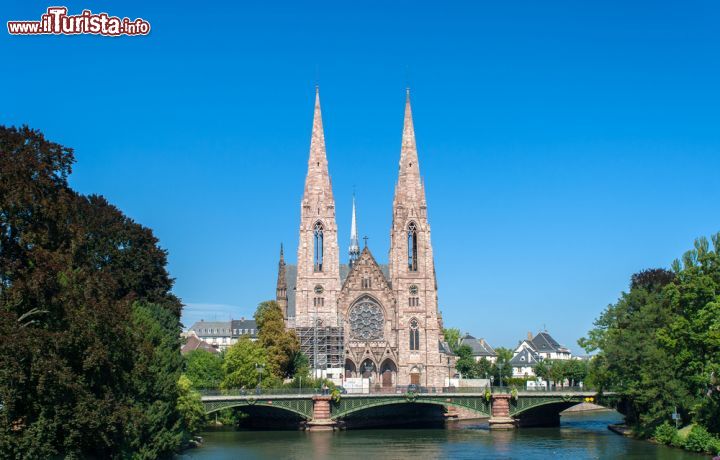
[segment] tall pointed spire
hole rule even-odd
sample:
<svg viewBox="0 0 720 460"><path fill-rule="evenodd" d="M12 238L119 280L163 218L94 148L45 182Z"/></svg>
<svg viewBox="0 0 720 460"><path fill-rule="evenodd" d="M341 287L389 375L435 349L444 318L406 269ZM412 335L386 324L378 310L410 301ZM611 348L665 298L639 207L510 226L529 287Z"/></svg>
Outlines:
<svg viewBox="0 0 720 460"><path fill-rule="evenodd" d="M353 193L352 207L351 230L351 234L349 250L349 265L352 267L360 256L360 251L358 237L356 218L356 213L355 196Z"/></svg>
<svg viewBox="0 0 720 460"><path fill-rule="evenodd" d="M319 91L319 87L316 86L316 92L310 150L308 164L308 170L305 183L305 187L304 198L312 202L325 197L332 200L333 196L328 169L320 100Z"/></svg>
<svg viewBox="0 0 720 460"><path fill-rule="evenodd" d="M404 119L398 180L395 195L395 200L399 205L398 200L402 198L414 203L424 205L425 199L424 188L420 176L418 156L413 121L410 97L410 89L407 87Z"/></svg>
<svg viewBox="0 0 720 460"><path fill-rule="evenodd" d="M326 325L337 324L338 318L336 297L340 290L340 253L338 245L334 198L329 172L323 128L319 91L316 86L314 110L307 175L301 205L295 290L288 295L295 298L294 318L288 322L300 327L308 327L321 321Z"/></svg>

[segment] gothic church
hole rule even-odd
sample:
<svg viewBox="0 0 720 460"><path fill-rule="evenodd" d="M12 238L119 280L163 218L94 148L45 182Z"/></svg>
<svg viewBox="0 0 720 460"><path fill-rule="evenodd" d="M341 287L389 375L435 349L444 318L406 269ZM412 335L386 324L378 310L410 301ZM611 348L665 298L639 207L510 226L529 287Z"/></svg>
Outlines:
<svg viewBox="0 0 720 460"><path fill-rule="evenodd" d="M406 100L398 180L395 189L388 265L379 265L366 244L360 252L356 223L354 198L348 264L342 264L340 260L334 200L325 147L319 93L316 94L308 168L301 205L297 265L286 264L281 249L276 298L285 313L288 326L296 329L312 367L344 367L344 377L370 377L372 385L387 387L413 384L430 387L442 387L450 373L454 373L455 360L443 338L442 319L438 306L436 278L424 186L420 173L409 94Z"/></svg>

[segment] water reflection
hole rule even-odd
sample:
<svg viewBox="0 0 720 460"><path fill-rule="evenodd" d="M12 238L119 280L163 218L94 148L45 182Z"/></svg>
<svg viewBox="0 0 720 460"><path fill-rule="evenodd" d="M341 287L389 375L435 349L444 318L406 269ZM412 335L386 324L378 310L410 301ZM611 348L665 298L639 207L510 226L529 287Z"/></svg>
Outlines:
<svg viewBox="0 0 720 460"><path fill-rule="evenodd" d="M607 430L607 425L621 420L619 414L611 412L596 412L563 416L560 428L530 428L511 431L489 431L486 422L450 422L445 429L381 429L332 432L268 431L220 431L204 433L205 445L201 448L187 452L179 458L196 459L311 459L326 460L341 458L356 458L362 460L389 458L401 460L438 459L518 459L529 460L550 458L554 460L571 459L690 459L697 460L705 457L678 450L621 437Z"/></svg>

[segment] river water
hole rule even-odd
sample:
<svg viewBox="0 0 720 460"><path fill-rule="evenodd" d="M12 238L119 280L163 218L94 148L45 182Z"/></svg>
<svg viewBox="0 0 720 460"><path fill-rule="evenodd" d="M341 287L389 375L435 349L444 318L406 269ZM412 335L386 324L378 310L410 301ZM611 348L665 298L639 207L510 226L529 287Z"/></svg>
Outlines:
<svg viewBox="0 0 720 460"><path fill-rule="evenodd" d="M697 460L709 457L688 453L680 450L625 438L609 431L606 425L621 421L621 415L608 411L595 411L563 415L560 428L529 428L510 431L489 431L487 422L477 421L449 422L445 428L407 429L371 429L330 432L274 431L212 431L201 434L205 440L203 447L185 452L179 459L318 459L323 460L352 458L363 460L387 459L410 460L441 459L634 459L690 459Z"/></svg>

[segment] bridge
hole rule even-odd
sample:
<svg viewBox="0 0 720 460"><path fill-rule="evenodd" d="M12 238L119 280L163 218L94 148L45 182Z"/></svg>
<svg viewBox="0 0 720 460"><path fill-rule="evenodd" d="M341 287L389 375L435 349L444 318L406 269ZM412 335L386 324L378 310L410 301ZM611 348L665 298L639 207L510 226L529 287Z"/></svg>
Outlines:
<svg viewBox="0 0 720 460"><path fill-rule="evenodd" d="M298 391L292 393L290 389L260 392L233 390L227 390L204 392L202 396L203 405L207 414L230 408L240 408L252 417L292 420L300 426L313 430L326 430L345 426L349 422L356 422L364 417L379 420L402 417L406 419L447 413L447 409L463 408L477 414L478 418L488 417L490 429L512 429L518 427L545 426L557 426L560 422L560 412L582 402L590 402L606 407L615 409L619 400L614 393L599 394L593 391L578 389L558 389L551 391L519 391L501 388L465 390L441 388L435 389L423 389L419 391L406 391L398 388L393 392L386 391L377 393L324 395L312 390Z"/></svg>

